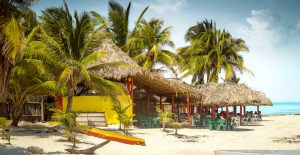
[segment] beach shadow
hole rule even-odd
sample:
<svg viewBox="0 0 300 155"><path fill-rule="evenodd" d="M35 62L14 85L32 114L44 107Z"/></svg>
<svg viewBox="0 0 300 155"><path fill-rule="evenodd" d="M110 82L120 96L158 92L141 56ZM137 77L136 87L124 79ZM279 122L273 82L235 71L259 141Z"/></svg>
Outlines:
<svg viewBox="0 0 300 155"><path fill-rule="evenodd" d="M263 126L265 125L257 124L251 124L247 125L243 125L246 126Z"/></svg>
<svg viewBox="0 0 300 155"><path fill-rule="evenodd" d="M47 138L53 136L61 136L64 134L57 132L47 133L41 132L37 132L26 131L22 132L9 132L12 136L12 140L14 136L19 137L23 137L30 136L40 138Z"/></svg>
<svg viewBox="0 0 300 155"><path fill-rule="evenodd" d="M53 155L62 154L69 154L67 152L57 151L53 152L48 152L44 154L55 154Z"/></svg>
<svg viewBox="0 0 300 155"><path fill-rule="evenodd" d="M65 139L61 138L57 140L54 141L58 142L60 142L73 143L66 138ZM94 143L86 142L84 142L79 140L75 143L78 144L85 144L94 145Z"/></svg>
<svg viewBox="0 0 300 155"><path fill-rule="evenodd" d="M4 145L0 144L0 154L3 155L30 155L32 154L28 152L27 149L19 147L15 147L11 145L7 146L9 145Z"/></svg>
<svg viewBox="0 0 300 155"><path fill-rule="evenodd" d="M166 134L169 136L173 136L179 139L180 141L185 142L204 142L200 140L202 139L200 138L206 138L210 136L206 135L201 135L189 136L181 134L176 134L178 135L172 134Z"/></svg>
<svg viewBox="0 0 300 155"><path fill-rule="evenodd" d="M260 120L263 122L273 121L275 120Z"/></svg>
<svg viewBox="0 0 300 155"><path fill-rule="evenodd" d="M242 128L236 128L232 130L228 130L230 131L235 132L242 132L249 131L253 131L255 129Z"/></svg>

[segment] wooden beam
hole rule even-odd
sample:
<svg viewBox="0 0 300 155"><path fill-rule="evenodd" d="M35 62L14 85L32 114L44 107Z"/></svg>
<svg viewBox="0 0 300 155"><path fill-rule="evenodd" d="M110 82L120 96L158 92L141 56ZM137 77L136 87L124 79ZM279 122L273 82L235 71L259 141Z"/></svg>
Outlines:
<svg viewBox="0 0 300 155"><path fill-rule="evenodd" d="M190 126L190 121L191 123L190 118L190 96L188 92L187 95L187 122L189 123L188 126L189 128Z"/></svg>
<svg viewBox="0 0 300 155"><path fill-rule="evenodd" d="M170 112L174 113L174 107L175 97L176 96L172 95L172 100L171 98L172 102L171 105L172 103L171 107L172 105L171 109L172 111Z"/></svg>

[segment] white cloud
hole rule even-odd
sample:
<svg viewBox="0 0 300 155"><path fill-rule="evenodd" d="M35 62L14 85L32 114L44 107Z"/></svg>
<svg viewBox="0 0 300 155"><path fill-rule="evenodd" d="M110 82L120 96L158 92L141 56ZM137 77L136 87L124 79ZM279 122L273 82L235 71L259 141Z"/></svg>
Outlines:
<svg viewBox="0 0 300 155"><path fill-rule="evenodd" d="M291 30L286 21L266 10L252 10L250 16L246 19L247 25L236 23L227 28L231 32L237 37L243 38L250 49L250 53L244 54L245 66L251 69L254 73L255 77L245 74L241 76L242 81L259 90L263 91L270 96L273 101L296 101L300 99L298 94L296 93L300 88L299 82L296 80L300 78L300 73L294 71L300 66L297 56L296 48L293 47L294 43L287 44L292 36L295 40L297 35L291 33Z"/></svg>
<svg viewBox="0 0 300 155"><path fill-rule="evenodd" d="M152 0L149 5L149 9L156 13L166 13L171 11L175 11L182 8L186 3L186 0ZM140 2L133 2L133 6L137 7L138 8L145 8L148 4L147 5L142 1Z"/></svg>

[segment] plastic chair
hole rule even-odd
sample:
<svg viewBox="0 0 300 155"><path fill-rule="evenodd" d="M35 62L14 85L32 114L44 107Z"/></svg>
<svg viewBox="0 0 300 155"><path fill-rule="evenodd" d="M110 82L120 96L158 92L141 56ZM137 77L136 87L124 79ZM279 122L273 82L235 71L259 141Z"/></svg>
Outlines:
<svg viewBox="0 0 300 155"><path fill-rule="evenodd" d="M207 127L209 128L207 129L214 130L216 125L215 126L215 122L211 120L208 120Z"/></svg>
<svg viewBox="0 0 300 155"><path fill-rule="evenodd" d="M219 119L217 123L216 129L219 130L224 129L222 130L226 130L226 125L227 127L226 122L226 120L224 119Z"/></svg>
<svg viewBox="0 0 300 155"><path fill-rule="evenodd" d="M159 128L160 127L160 123L158 118L157 117L153 117L152 119L151 117L151 123L152 127L158 127Z"/></svg>

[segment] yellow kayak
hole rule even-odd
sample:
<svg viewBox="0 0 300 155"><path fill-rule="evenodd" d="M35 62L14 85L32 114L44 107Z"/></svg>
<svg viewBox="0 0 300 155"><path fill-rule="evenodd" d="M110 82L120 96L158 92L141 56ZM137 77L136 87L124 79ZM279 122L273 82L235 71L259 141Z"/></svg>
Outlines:
<svg viewBox="0 0 300 155"><path fill-rule="evenodd" d="M90 130L85 134L92 136L105 139L108 140L115 141L127 144L136 145L145 145L145 140L140 138L135 137L122 134L108 131L102 130L95 128L94 128Z"/></svg>

